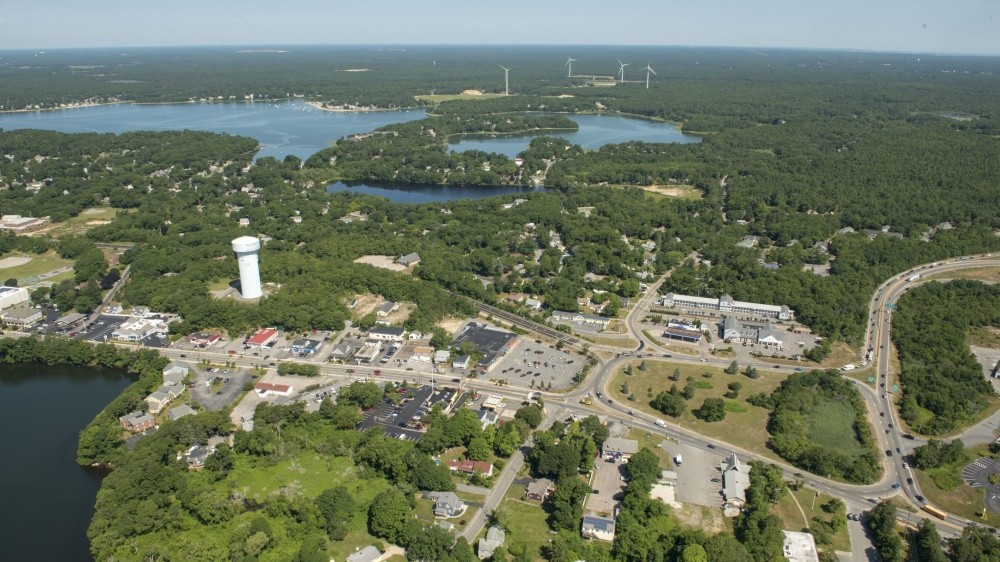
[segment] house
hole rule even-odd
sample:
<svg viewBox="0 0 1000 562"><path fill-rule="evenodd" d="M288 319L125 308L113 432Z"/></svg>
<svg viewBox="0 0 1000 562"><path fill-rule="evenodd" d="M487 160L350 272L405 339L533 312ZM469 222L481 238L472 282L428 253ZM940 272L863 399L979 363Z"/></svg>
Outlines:
<svg viewBox="0 0 1000 562"><path fill-rule="evenodd" d="M144 431L151 428L155 425L155 419L150 414L145 412L136 411L118 418L123 429L136 433Z"/></svg>
<svg viewBox="0 0 1000 562"><path fill-rule="evenodd" d="M759 242L759 237L750 235L745 235L742 240L736 243L736 246L742 248L751 248L757 246Z"/></svg>
<svg viewBox="0 0 1000 562"><path fill-rule="evenodd" d="M584 538L600 540L610 542L614 541L615 531L615 519L593 515L584 515L581 529L581 533Z"/></svg>
<svg viewBox="0 0 1000 562"><path fill-rule="evenodd" d="M163 385L168 386L176 386L182 384L184 380L190 372L190 368L186 364L177 362L172 362L165 366L162 371L163 381Z"/></svg>
<svg viewBox="0 0 1000 562"><path fill-rule="evenodd" d="M519 293L509 293L505 298L506 301L515 304L519 304L523 302L526 298L525 294Z"/></svg>
<svg viewBox="0 0 1000 562"><path fill-rule="evenodd" d="M368 337L377 341L390 341L399 342L403 341L405 331L403 328L387 326L373 326L368 333Z"/></svg>
<svg viewBox="0 0 1000 562"><path fill-rule="evenodd" d="M150 315L151 311L149 307L145 306L138 305L133 307L131 315L137 317L144 318Z"/></svg>
<svg viewBox="0 0 1000 562"><path fill-rule="evenodd" d="M487 410L478 410L476 413L477 417L482 425L482 429L485 430L489 426L494 425L498 422L499 416L495 412Z"/></svg>
<svg viewBox="0 0 1000 562"><path fill-rule="evenodd" d="M382 554L376 547L369 545L360 550L357 551L347 557L347 562L374 562L379 559L380 559Z"/></svg>
<svg viewBox="0 0 1000 562"><path fill-rule="evenodd" d="M471 360L471 357L467 355L459 355L452 363L452 367L455 369L459 369L464 370L469 368Z"/></svg>
<svg viewBox="0 0 1000 562"><path fill-rule="evenodd" d="M206 332L198 332L200 333L195 333L188 336L189 343L204 348L209 347L221 339L220 335L213 334Z"/></svg>
<svg viewBox="0 0 1000 562"><path fill-rule="evenodd" d="M553 489L553 482L546 478L540 478L529 482L526 488L526 498L532 500L541 501L545 499Z"/></svg>
<svg viewBox="0 0 1000 562"><path fill-rule="evenodd" d="M818 562L819 559L814 537L811 533L783 530L784 535L783 552L785 558L790 562Z"/></svg>
<svg viewBox="0 0 1000 562"><path fill-rule="evenodd" d="M602 447L602 456L609 459L620 460L624 462L629 460L631 456L638 451L638 442L635 440L616 437L608 437L605 441Z"/></svg>
<svg viewBox="0 0 1000 562"><path fill-rule="evenodd" d="M278 331L273 328L266 328L260 330L246 340L245 344L254 349L260 349L264 347L272 346L278 338Z"/></svg>
<svg viewBox="0 0 1000 562"><path fill-rule="evenodd" d="M297 339L292 342L291 350L293 354L302 355L313 355L319 348L322 342L312 339L303 339Z"/></svg>
<svg viewBox="0 0 1000 562"><path fill-rule="evenodd" d="M490 462L467 460L451 460L446 463L450 470L463 473L470 474L478 472L487 478L493 476L493 466Z"/></svg>
<svg viewBox="0 0 1000 562"><path fill-rule="evenodd" d="M399 309L399 304L391 301L387 301L387 302L381 305L376 311L376 315L380 317L385 317Z"/></svg>
<svg viewBox="0 0 1000 562"><path fill-rule="evenodd" d="M536 299L532 298L528 298L524 300L524 305L529 308L535 310L541 310L543 303Z"/></svg>
<svg viewBox="0 0 1000 562"><path fill-rule="evenodd" d="M366 341L358 351L354 354L354 358L359 362L365 362L367 363L372 361L381 353L382 345L382 341L374 339L371 339Z"/></svg>
<svg viewBox="0 0 1000 562"><path fill-rule="evenodd" d="M240 218L238 222L239 226L242 227L248 227L250 224L250 219L248 218Z"/></svg>
<svg viewBox="0 0 1000 562"><path fill-rule="evenodd" d="M720 469L722 473L723 487L723 495L726 505L739 509L745 505L746 501L745 491L750 486L750 467L739 460L734 452L731 456L720 464Z"/></svg>
<svg viewBox="0 0 1000 562"><path fill-rule="evenodd" d="M449 518L458 516L465 512L466 506L462 500L453 492L441 492L436 494L435 500L434 511L435 516Z"/></svg>
<svg viewBox="0 0 1000 562"><path fill-rule="evenodd" d="M492 557L495 550L504 544L506 536L502 528L495 526L491 526L488 530L485 537L478 542L478 556L482 561Z"/></svg>
<svg viewBox="0 0 1000 562"><path fill-rule="evenodd" d="M197 470L203 468L208 457L215 452L215 446L197 445L193 445L185 451L178 453L177 460L183 459L186 463L189 470L193 469Z"/></svg>
<svg viewBox="0 0 1000 562"><path fill-rule="evenodd" d="M187 404L182 404L169 410L167 414L169 420L174 421L183 417L190 415L195 415L197 412Z"/></svg>
<svg viewBox="0 0 1000 562"><path fill-rule="evenodd" d="M443 520L438 520L436 523L438 527L439 527L447 531L452 532L454 528L454 524L450 522Z"/></svg>
<svg viewBox="0 0 1000 562"><path fill-rule="evenodd" d="M254 387L254 389L262 398L270 395L287 397L290 396L294 389L289 385L268 383L264 382L258 382Z"/></svg>
<svg viewBox="0 0 1000 562"><path fill-rule="evenodd" d="M329 355L330 360L345 360L350 357L354 350L352 345L345 343L340 343L333 347Z"/></svg>
<svg viewBox="0 0 1000 562"><path fill-rule="evenodd" d="M421 259L418 253L414 252L402 256L396 260L396 263L405 267L408 267L420 263Z"/></svg>
<svg viewBox="0 0 1000 562"><path fill-rule="evenodd" d="M17 307L8 309L2 314L2 319L4 323L14 326L25 327L34 324L42 319L42 310L37 308L25 308Z"/></svg>
<svg viewBox="0 0 1000 562"><path fill-rule="evenodd" d="M447 350L439 350L434 353L433 364L443 364L448 362L450 357L450 352Z"/></svg>
<svg viewBox="0 0 1000 562"><path fill-rule="evenodd" d="M407 334L407 339L414 340L418 340L423 338L423 333L419 331L412 331Z"/></svg>
<svg viewBox="0 0 1000 562"><path fill-rule="evenodd" d="M151 413L156 414L160 412L171 400L177 396L167 389L170 389L174 387L162 387L145 398L147 404Z"/></svg>

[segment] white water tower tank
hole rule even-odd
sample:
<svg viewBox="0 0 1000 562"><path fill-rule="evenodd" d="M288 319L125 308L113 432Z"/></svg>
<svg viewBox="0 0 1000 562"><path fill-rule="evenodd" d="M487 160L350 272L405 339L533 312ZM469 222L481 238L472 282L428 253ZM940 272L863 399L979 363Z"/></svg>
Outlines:
<svg viewBox="0 0 1000 562"><path fill-rule="evenodd" d="M257 238L249 236L243 236L232 241L232 247L237 256L240 278L241 294L243 298L250 299L260 298L262 293L258 262L258 254L261 244Z"/></svg>

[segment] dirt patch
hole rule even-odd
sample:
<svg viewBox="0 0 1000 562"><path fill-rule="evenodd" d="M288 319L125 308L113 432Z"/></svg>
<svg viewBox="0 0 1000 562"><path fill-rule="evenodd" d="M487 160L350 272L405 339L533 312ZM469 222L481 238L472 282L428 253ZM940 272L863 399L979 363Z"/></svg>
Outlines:
<svg viewBox="0 0 1000 562"><path fill-rule="evenodd" d="M91 221L87 221L85 224L88 226L99 226L109 224L111 223L111 221L105 220L93 220Z"/></svg>
<svg viewBox="0 0 1000 562"><path fill-rule="evenodd" d="M436 324L450 334L455 334L458 330L466 321L466 319L452 318L447 318L440 321Z"/></svg>
<svg viewBox="0 0 1000 562"><path fill-rule="evenodd" d="M349 308L352 300L354 301L353 316L355 319L360 318L370 313L374 312L376 308L382 301L377 295L368 293L355 295L354 298L348 301Z"/></svg>
<svg viewBox="0 0 1000 562"><path fill-rule="evenodd" d="M682 504L681 508L674 509L672 513L678 520L683 525L689 528L699 529L711 534L716 534L730 529L722 510L716 508L687 504Z"/></svg>
<svg viewBox="0 0 1000 562"><path fill-rule="evenodd" d="M484 94L482 91L474 89L467 89L462 92L462 94L467 95L481 96Z"/></svg>
<svg viewBox="0 0 1000 562"><path fill-rule="evenodd" d="M354 263L368 264L372 266L397 272L403 272L407 268L394 262L394 256L380 255L365 255L354 260Z"/></svg>
<svg viewBox="0 0 1000 562"><path fill-rule="evenodd" d="M700 199L702 196L700 191L696 188L692 186L673 186L652 185L639 187L645 191L664 196L677 198L690 199Z"/></svg>
<svg viewBox="0 0 1000 562"><path fill-rule="evenodd" d="M11 256L0 259L0 269L16 267L32 262L32 258L21 256Z"/></svg>

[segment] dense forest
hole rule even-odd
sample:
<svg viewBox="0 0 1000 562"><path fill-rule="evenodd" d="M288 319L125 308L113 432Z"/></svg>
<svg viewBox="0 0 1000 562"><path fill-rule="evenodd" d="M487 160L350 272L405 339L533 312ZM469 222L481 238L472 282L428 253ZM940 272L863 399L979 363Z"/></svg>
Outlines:
<svg viewBox="0 0 1000 562"><path fill-rule="evenodd" d="M979 418L988 405L988 398L994 395L992 385L983 376L982 367L970 352L965 333L972 327L1000 325L1000 287L973 281L958 280L946 283L931 282L909 291L900 299L892 320L892 339L900 358L902 391L901 414L913 431L928 435L940 435L965 426Z"/></svg>

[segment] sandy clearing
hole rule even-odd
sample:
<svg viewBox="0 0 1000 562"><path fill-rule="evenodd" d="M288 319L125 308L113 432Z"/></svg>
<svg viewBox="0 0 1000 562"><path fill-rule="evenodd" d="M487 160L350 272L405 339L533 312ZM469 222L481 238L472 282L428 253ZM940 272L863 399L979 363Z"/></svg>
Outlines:
<svg viewBox="0 0 1000 562"><path fill-rule="evenodd" d="M9 256L0 260L0 269L11 268L19 266L24 265L31 262L32 258L21 256Z"/></svg>

